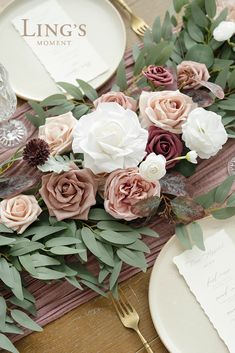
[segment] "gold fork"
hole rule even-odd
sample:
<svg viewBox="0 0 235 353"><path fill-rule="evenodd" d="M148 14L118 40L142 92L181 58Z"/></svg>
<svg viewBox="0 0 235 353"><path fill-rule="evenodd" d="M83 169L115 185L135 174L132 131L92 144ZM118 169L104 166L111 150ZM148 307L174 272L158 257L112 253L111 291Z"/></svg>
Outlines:
<svg viewBox="0 0 235 353"><path fill-rule="evenodd" d="M133 329L139 336L145 348L148 353L154 353L151 348L149 344L141 333L138 326L139 322L139 316L137 312L127 299L122 291L119 291L119 299L115 299L112 295L112 301L119 318L124 326L127 328Z"/></svg>
<svg viewBox="0 0 235 353"><path fill-rule="evenodd" d="M144 36L145 31L150 28L144 20L139 17L136 16L131 9L125 2L124 0L115 0L120 6L130 14L131 18L131 27L135 33L139 35L140 36Z"/></svg>

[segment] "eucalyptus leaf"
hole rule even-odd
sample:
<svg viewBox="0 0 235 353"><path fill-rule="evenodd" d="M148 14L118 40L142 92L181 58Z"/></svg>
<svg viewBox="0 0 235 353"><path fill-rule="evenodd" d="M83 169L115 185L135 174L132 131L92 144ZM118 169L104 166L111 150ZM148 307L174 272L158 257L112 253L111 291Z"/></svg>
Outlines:
<svg viewBox="0 0 235 353"><path fill-rule="evenodd" d="M19 260L21 264L24 268L27 271L31 274L34 275L36 274L36 270L35 268L30 254L26 254L26 255L19 256Z"/></svg>
<svg viewBox="0 0 235 353"><path fill-rule="evenodd" d="M67 255L78 254L84 251L81 249L74 248L66 246L55 246L50 249L50 252L56 255Z"/></svg>
<svg viewBox="0 0 235 353"><path fill-rule="evenodd" d="M74 98L78 100L82 100L83 99L83 95L80 89L76 86L70 83L64 82L58 82L57 84L62 88L70 95Z"/></svg>
<svg viewBox="0 0 235 353"><path fill-rule="evenodd" d="M120 63L117 70L116 78L116 82L118 86L119 86L122 91L126 90L128 86L127 81L126 73L125 68L125 63L123 58Z"/></svg>
<svg viewBox="0 0 235 353"><path fill-rule="evenodd" d="M100 236L107 241L113 244L129 244L134 243L137 239L136 232L133 232L126 234L126 232L121 232L123 233L113 231L105 230L100 232Z"/></svg>
<svg viewBox="0 0 235 353"><path fill-rule="evenodd" d="M145 271L146 271L147 267L147 265L145 257L143 253L125 248L121 248L117 250L117 255L120 259L121 260L127 264L134 267L140 268Z"/></svg>
<svg viewBox="0 0 235 353"><path fill-rule="evenodd" d="M71 245L80 243L82 242L78 239L73 237L66 237L60 236L62 237L56 237L49 240L48 240L45 244L46 247L50 247Z"/></svg>
<svg viewBox="0 0 235 353"><path fill-rule="evenodd" d="M235 176L229 176L223 183L218 186L215 192L215 202L219 204L223 203L227 197L230 191L234 181L235 181Z"/></svg>
<svg viewBox="0 0 235 353"><path fill-rule="evenodd" d="M45 107L61 105L67 102L66 96L63 94L54 94L50 96L43 100L40 104L41 107Z"/></svg>
<svg viewBox="0 0 235 353"><path fill-rule="evenodd" d="M19 353L19 352L14 346L11 342L8 337L1 333L0 334L0 348L9 351L7 352L15 353Z"/></svg>
<svg viewBox="0 0 235 353"><path fill-rule="evenodd" d="M13 278L13 285L12 289L11 289L13 293L19 300L23 300L24 299L23 290L22 286L21 277L18 271L14 266L10 267L10 273L11 271L10 277Z"/></svg>
<svg viewBox="0 0 235 353"><path fill-rule="evenodd" d="M43 329L26 314L20 310L14 309L11 311L11 315L14 320L22 326L33 331L41 332L42 330Z"/></svg>
<svg viewBox="0 0 235 353"><path fill-rule="evenodd" d="M47 112L46 112L48 117L52 117L62 115L72 111L74 109L75 105L73 103L66 101L65 102L65 103L59 105L54 107L47 110Z"/></svg>
<svg viewBox="0 0 235 353"><path fill-rule="evenodd" d="M37 275L35 275L32 277L42 280L53 280L60 279L65 277L65 274L62 272L57 271L49 268L43 267L38 267L37 270Z"/></svg>
<svg viewBox="0 0 235 353"><path fill-rule="evenodd" d="M136 229L140 234L146 235L152 237L159 237L159 234L151 228L149 227L140 227Z"/></svg>
<svg viewBox="0 0 235 353"><path fill-rule="evenodd" d="M7 308L6 302L4 298L1 295L0 298L0 331L2 331L4 329L6 320Z"/></svg>
<svg viewBox="0 0 235 353"><path fill-rule="evenodd" d="M36 307L33 303L26 299L22 300L19 300L19 299L15 297L12 297L9 299L10 303L11 303L18 307L19 307L25 310L34 316L36 316Z"/></svg>
<svg viewBox="0 0 235 353"><path fill-rule="evenodd" d="M74 108L72 112L74 117L77 119L78 119L89 112L90 110L89 106L88 106L85 104L81 104L79 105Z"/></svg>
<svg viewBox="0 0 235 353"><path fill-rule="evenodd" d="M89 220L96 221L111 220L115 220L112 216L107 213L104 209L98 208L94 208L90 210L88 217Z"/></svg>
<svg viewBox="0 0 235 353"><path fill-rule="evenodd" d="M229 207L221 209L220 209L213 212L212 211L212 216L217 219L226 219L231 217L235 215L235 207Z"/></svg>
<svg viewBox="0 0 235 353"><path fill-rule="evenodd" d="M98 287L92 283L89 282L85 280L81 280L81 284L82 283L92 290L105 297L108 297L108 295Z"/></svg>
<svg viewBox="0 0 235 353"><path fill-rule="evenodd" d="M204 251L205 251L205 248L203 236L203 231L199 223L195 222L193 222L189 225L189 229L191 237L191 238L194 244L200 249Z"/></svg>
<svg viewBox="0 0 235 353"><path fill-rule="evenodd" d="M25 246L25 243L22 243L22 245L20 248L16 245L13 245L10 251L10 255L13 256L19 256L27 254L33 252L37 250L45 248L43 247L45 246L41 243L32 241L31 242L26 245L28 246Z"/></svg>
<svg viewBox="0 0 235 353"><path fill-rule="evenodd" d="M216 1L214 0L206 0L205 3L205 8L207 13L210 18L214 18L216 14L217 7L216 6Z"/></svg>
<svg viewBox="0 0 235 353"><path fill-rule="evenodd" d="M115 221L101 221L97 223L97 228L98 228L102 230L111 230L121 232L130 232L135 229L125 224Z"/></svg>
<svg viewBox="0 0 235 353"><path fill-rule="evenodd" d="M110 290L112 290L117 282L122 268L122 263L123 265L122 261L116 261L111 276L110 275L109 286Z"/></svg>
<svg viewBox="0 0 235 353"><path fill-rule="evenodd" d="M77 80L77 81L81 89L87 98L92 101L96 100L98 97L98 95L95 89L89 84L82 80L78 79Z"/></svg>
<svg viewBox="0 0 235 353"><path fill-rule="evenodd" d="M76 278L77 277L71 276L73 277L66 277L66 280L72 285L77 288L81 290L83 290L82 286L80 284Z"/></svg>
<svg viewBox="0 0 235 353"><path fill-rule="evenodd" d="M15 284L14 283L14 278L12 274L11 267L11 266L5 258L1 257L0 260L0 279L1 279L3 283L5 283L7 287L13 288Z"/></svg>
<svg viewBox="0 0 235 353"><path fill-rule="evenodd" d="M192 247L189 236L186 226L182 224L178 224L177 226L176 224L176 231L175 229L176 235L183 246L187 249L191 249Z"/></svg>
<svg viewBox="0 0 235 353"><path fill-rule="evenodd" d="M191 60L196 62L203 63L209 68L213 65L214 59L214 55L213 51L209 46L202 44L196 44L191 48L190 48L185 57L186 60Z"/></svg>
<svg viewBox="0 0 235 353"><path fill-rule="evenodd" d="M16 239L15 238L11 238L0 235L0 246L4 246L9 245L14 243Z"/></svg>
<svg viewBox="0 0 235 353"><path fill-rule="evenodd" d="M47 255L39 254L41 253L38 252L31 254L31 257L33 264L34 267L43 267L47 266L60 265L60 261L59 261L56 259Z"/></svg>

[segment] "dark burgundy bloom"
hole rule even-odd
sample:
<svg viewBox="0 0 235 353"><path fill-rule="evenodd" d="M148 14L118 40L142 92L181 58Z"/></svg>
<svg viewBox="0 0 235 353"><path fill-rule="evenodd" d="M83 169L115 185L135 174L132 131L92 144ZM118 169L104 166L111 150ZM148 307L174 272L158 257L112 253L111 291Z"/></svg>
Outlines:
<svg viewBox="0 0 235 353"><path fill-rule="evenodd" d="M44 164L47 160L50 154L50 149L48 143L43 140L39 138L34 138L36 139L31 139L26 145L23 151L23 160L25 160L28 164L29 165L33 167Z"/></svg>
<svg viewBox="0 0 235 353"><path fill-rule="evenodd" d="M165 68L161 66L149 65L146 69L142 71L143 75L157 87L162 87L166 88L170 90L174 90L177 89L177 83L175 77L174 79L173 71L169 68Z"/></svg>
<svg viewBox="0 0 235 353"><path fill-rule="evenodd" d="M148 131L149 135L146 150L148 155L149 154L153 152L156 154L162 154L166 159L168 161L175 158L180 156L182 154L183 148L183 144L180 139L179 137L180 136L173 133L154 126L150 126ZM166 168L169 169L175 166L178 161L174 161L166 164Z"/></svg>

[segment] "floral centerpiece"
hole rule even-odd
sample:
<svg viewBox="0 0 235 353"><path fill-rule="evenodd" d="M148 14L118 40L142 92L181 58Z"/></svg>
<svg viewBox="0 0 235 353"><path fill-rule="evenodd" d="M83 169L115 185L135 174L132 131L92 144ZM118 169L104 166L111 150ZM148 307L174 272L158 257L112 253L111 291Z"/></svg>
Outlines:
<svg viewBox="0 0 235 353"><path fill-rule="evenodd" d="M176 235L187 249L194 244L204 250L202 230L196 220L210 214L219 219L235 215L234 195L228 196L235 177L230 177L221 185L206 194L194 199L187 177L193 174L198 161L216 156L228 139L235 136L235 118L234 114L235 94L235 45L233 41L235 32L235 17L221 1L216 4L215 0L174 0L175 10L179 12L184 8L183 22L178 24L176 17L167 12L163 24L157 17L151 31L147 31L142 46L133 46L133 77L128 83L124 63L120 64L112 91L100 96L88 83L78 79L77 86L63 82L58 83L63 92L49 97L40 103L29 102L35 114L26 114L28 120L39 129L36 137L30 140L12 156L1 164L0 185L0 286L5 288L0 300L0 347L13 352L17 351L5 334L10 333L22 334L22 330L16 324L38 331L42 330L26 313L35 315L34 297L22 285L22 274L26 271L34 278L47 281L64 279L81 290L85 285L103 295L109 289L117 296L118 277L124 263L146 271L147 265L144 254L150 251L144 241L144 236L159 237L151 227L151 221L160 217L176 225ZM9 171L17 164L31 172L31 179L21 176L8 176ZM90 255L96 257L99 274L97 279L86 266Z"/></svg>

